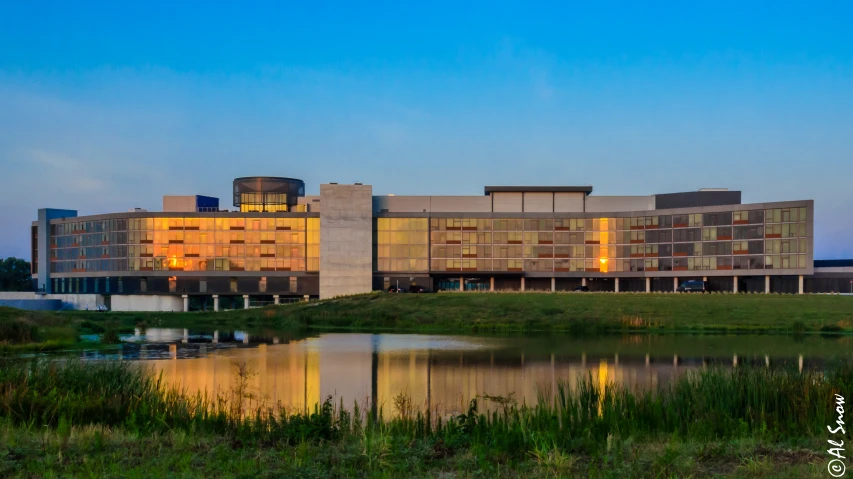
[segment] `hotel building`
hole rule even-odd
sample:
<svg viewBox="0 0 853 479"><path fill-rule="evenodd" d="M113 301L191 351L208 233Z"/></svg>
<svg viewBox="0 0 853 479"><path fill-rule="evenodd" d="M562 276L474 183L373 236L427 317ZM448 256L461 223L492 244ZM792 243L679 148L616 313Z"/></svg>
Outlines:
<svg viewBox="0 0 853 479"><path fill-rule="evenodd" d="M670 292L686 280L705 280L711 289L736 292L789 293L849 292L853 278L853 263L814 261L814 202L808 199L742 205L740 192L720 189L642 196L597 196L591 186L486 186L482 196L374 196L370 184L321 184L319 196L306 196L303 181L289 178L251 177L234 179L233 211L220 209L218 199L204 196L165 196L162 213L140 210L79 217L75 210L41 209L31 229L33 282L37 291L51 295L98 295L115 310L241 307L307 297L324 298L415 285L434 290L480 290L563 291L586 285L590 291L639 292Z"/></svg>

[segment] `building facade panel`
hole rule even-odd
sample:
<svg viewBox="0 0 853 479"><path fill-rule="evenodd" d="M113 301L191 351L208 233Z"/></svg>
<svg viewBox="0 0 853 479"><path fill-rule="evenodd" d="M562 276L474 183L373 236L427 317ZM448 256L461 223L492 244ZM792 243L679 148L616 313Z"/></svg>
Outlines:
<svg viewBox="0 0 853 479"><path fill-rule="evenodd" d="M348 185L326 184L321 186L321 203L323 207L320 219L320 269L325 273L320 276L320 298L326 298L372 291L373 198L371 185Z"/></svg>

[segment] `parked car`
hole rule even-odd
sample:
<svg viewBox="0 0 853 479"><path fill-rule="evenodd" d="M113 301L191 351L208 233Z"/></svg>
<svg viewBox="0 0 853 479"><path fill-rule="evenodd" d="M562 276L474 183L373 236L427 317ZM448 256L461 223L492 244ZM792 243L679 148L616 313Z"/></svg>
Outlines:
<svg viewBox="0 0 853 479"><path fill-rule="evenodd" d="M579 286L573 289L574 292L588 292L589 290L588 286Z"/></svg>
<svg viewBox="0 0 853 479"><path fill-rule="evenodd" d="M427 288L422 286L416 285L411 285L409 289L409 292L414 293L430 293L431 291Z"/></svg>
<svg viewBox="0 0 853 479"><path fill-rule="evenodd" d="M703 293L708 291L707 284L703 281L695 280L691 280L683 283L675 290L678 292L699 292Z"/></svg>
<svg viewBox="0 0 853 479"><path fill-rule="evenodd" d="M399 288L395 286L391 286L388 290L389 293L403 293L408 292L403 288L401 287Z"/></svg>

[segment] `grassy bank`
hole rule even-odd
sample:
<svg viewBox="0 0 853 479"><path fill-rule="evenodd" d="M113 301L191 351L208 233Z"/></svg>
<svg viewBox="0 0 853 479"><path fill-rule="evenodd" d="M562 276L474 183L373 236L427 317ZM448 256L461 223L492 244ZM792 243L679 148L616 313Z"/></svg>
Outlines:
<svg viewBox="0 0 853 479"><path fill-rule="evenodd" d="M166 390L131 364L112 363L59 365L43 362L0 363L0 477L184 476L305 477L675 477L719 475L734 477L825 477L826 424L834 423L834 393L853 388L853 368L841 365L824 374L769 369L710 370L690 375L657 393L630 391L616 386L602 389L591 379L561 386L557 400L527 407L505 398L482 398L499 404L498 413L479 413L480 404L474 400L465 414L444 419L414 411L404 395L394 400L394 419L375 421L367 409L343 408L328 401L310 413L289 413L268 407L246 387L246 372L237 366L233 389L225 396L210 398Z"/></svg>
<svg viewBox="0 0 853 479"><path fill-rule="evenodd" d="M600 333L650 332L724 333L817 333L840 334L853 332L853 298L838 296L759 295L613 294L537 294L487 293L393 294L376 293L329 300L224 312L160 313L105 313L88 311L30 312L0 307L0 351L31 349L67 348L75 343L81 334L98 334L115 343L119 332L132 332L134 327L173 327L206 330L220 329L273 330L280 332L336 330L436 332L560 332L594 334Z"/></svg>
<svg viewBox="0 0 853 479"><path fill-rule="evenodd" d="M666 332L688 332L853 333L853 298L840 296L792 295L760 295L616 294L536 294L488 293L390 294L376 293L322 301L216 313L208 312L184 313L71 313L71 317L100 321L111 320L124 325L142 324L147 326L212 328L259 327L267 326L282 329L330 329L463 332L499 331L598 333L643 331Z"/></svg>

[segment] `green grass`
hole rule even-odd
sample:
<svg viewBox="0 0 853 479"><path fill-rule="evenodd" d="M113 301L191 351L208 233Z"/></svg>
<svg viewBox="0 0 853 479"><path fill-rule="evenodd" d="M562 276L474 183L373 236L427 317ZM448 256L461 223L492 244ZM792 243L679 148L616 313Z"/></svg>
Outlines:
<svg viewBox="0 0 853 479"><path fill-rule="evenodd" d="M74 312L68 316L96 321L112 320L124 325L141 323L150 326L203 328L230 327L273 327L279 329L322 329L470 332L551 332L592 333L646 331L663 332L744 332L801 333L820 332L833 334L853 332L853 298L827 295L804 295L714 294L706 295L674 294L483 293L395 294L374 293L330 300L215 313L209 312L185 313L95 313Z"/></svg>
<svg viewBox="0 0 853 479"><path fill-rule="evenodd" d="M601 389L590 376L573 387L563 384L555 401L541 400L533 406L518 405L506 398L480 398L500 405L493 413L483 413L476 399L465 413L449 418L413 410L405 396L397 396L392 419L378 420L357 405L347 409L328 400L311 412L289 413L268 405L246 388L251 372L236 364L234 386L229 393L216 397L189 395L163 386L139 367L128 363L54 363L42 361L8 361L0 363L0 477L180 476L311 477L678 477L715 475L729 477L824 477L826 425L835 421L834 394L853 388L853 367L841 363L822 372L756 368L696 371L657 391L632 391L616 385Z"/></svg>

